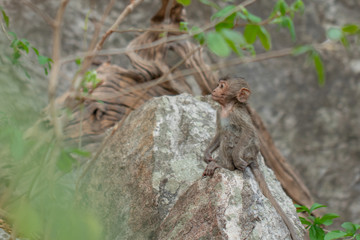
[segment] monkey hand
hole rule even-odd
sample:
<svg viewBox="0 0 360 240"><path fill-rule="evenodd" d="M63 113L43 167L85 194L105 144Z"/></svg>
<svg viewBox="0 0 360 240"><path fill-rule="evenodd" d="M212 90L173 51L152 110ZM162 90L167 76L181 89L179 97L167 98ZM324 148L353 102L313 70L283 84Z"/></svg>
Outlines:
<svg viewBox="0 0 360 240"><path fill-rule="evenodd" d="M207 163L209 163L215 161L212 157L210 153L205 153L203 160Z"/></svg>
<svg viewBox="0 0 360 240"><path fill-rule="evenodd" d="M214 173L217 168L221 168L220 167L213 159L207 166L203 173L202 177L203 175L203 177L210 176L210 177L213 176Z"/></svg>

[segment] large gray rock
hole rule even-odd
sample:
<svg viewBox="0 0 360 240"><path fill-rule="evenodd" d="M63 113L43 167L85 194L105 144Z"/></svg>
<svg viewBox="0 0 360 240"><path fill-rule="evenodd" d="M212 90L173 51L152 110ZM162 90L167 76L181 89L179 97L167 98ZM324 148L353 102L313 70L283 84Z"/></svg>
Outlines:
<svg viewBox="0 0 360 240"><path fill-rule="evenodd" d="M249 168L245 173L237 171L232 172L224 169L217 171L213 178L201 178L205 165L202 160L204 150L215 133L215 110L207 103L186 94L180 96L155 98L139 109L131 113L112 138L96 163L85 179L81 188L85 196L83 201L97 210L104 221L108 239L198 239L202 238L209 239L290 239L288 230L270 203L261 193ZM271 170L264 166L262 159L259 155L260 166L273 193L300 233L302 229L291 200L286 196Z"/></svg>

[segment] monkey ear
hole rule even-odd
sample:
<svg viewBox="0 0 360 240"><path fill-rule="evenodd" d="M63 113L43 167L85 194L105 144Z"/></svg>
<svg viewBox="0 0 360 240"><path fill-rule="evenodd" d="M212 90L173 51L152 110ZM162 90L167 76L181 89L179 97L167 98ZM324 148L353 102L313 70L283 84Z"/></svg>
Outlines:
<svg viewBox="0 0 360 240"><path fill-rule="evenodd" d="M248 102L247 101L251 93L251 91L247 88L241 88L238 92L236 98L237 96L237 100L242 103Z"/></svg>

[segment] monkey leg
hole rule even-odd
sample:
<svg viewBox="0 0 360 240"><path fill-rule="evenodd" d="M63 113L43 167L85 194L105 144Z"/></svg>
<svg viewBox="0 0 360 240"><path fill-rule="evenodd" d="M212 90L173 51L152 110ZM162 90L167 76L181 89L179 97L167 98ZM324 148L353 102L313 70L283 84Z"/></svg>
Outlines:
<svg viewBox="0 0 360 240"><path fill-rule="evenodd" d="M235 168L243 171L251 162L247 161L246 162L243 158L243 151L239 150L241 151L234 150L232 155L233 161L233 165L234 163Z"/></svg>

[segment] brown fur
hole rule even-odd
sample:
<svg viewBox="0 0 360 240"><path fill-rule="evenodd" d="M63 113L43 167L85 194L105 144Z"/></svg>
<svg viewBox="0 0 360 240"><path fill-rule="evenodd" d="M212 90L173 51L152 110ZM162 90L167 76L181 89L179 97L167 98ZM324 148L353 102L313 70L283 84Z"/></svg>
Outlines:
<svg viewBox="0 0 360 240"><path fill-rule="evenodd" d="M230 79L226 78L219 80L218 87L213 90L212 95L213 100L217 101L221 106L221 110L217 114L217 133L206 150L204 157L204 161L208 163L203 175L206 176L212 176L217 168L222 167L231 170L238 169L242 171L249 165L255 177L264 196L268 198L289 229L292 240L299 240L295 232L294 226L279 205L271 193L258 166L257 159L260 148L260 142L250 116L246 108L247 102L251 92L247 83L241 78L236 78ZM215 161L210 155L219 147L219 158Z"/></svg>

